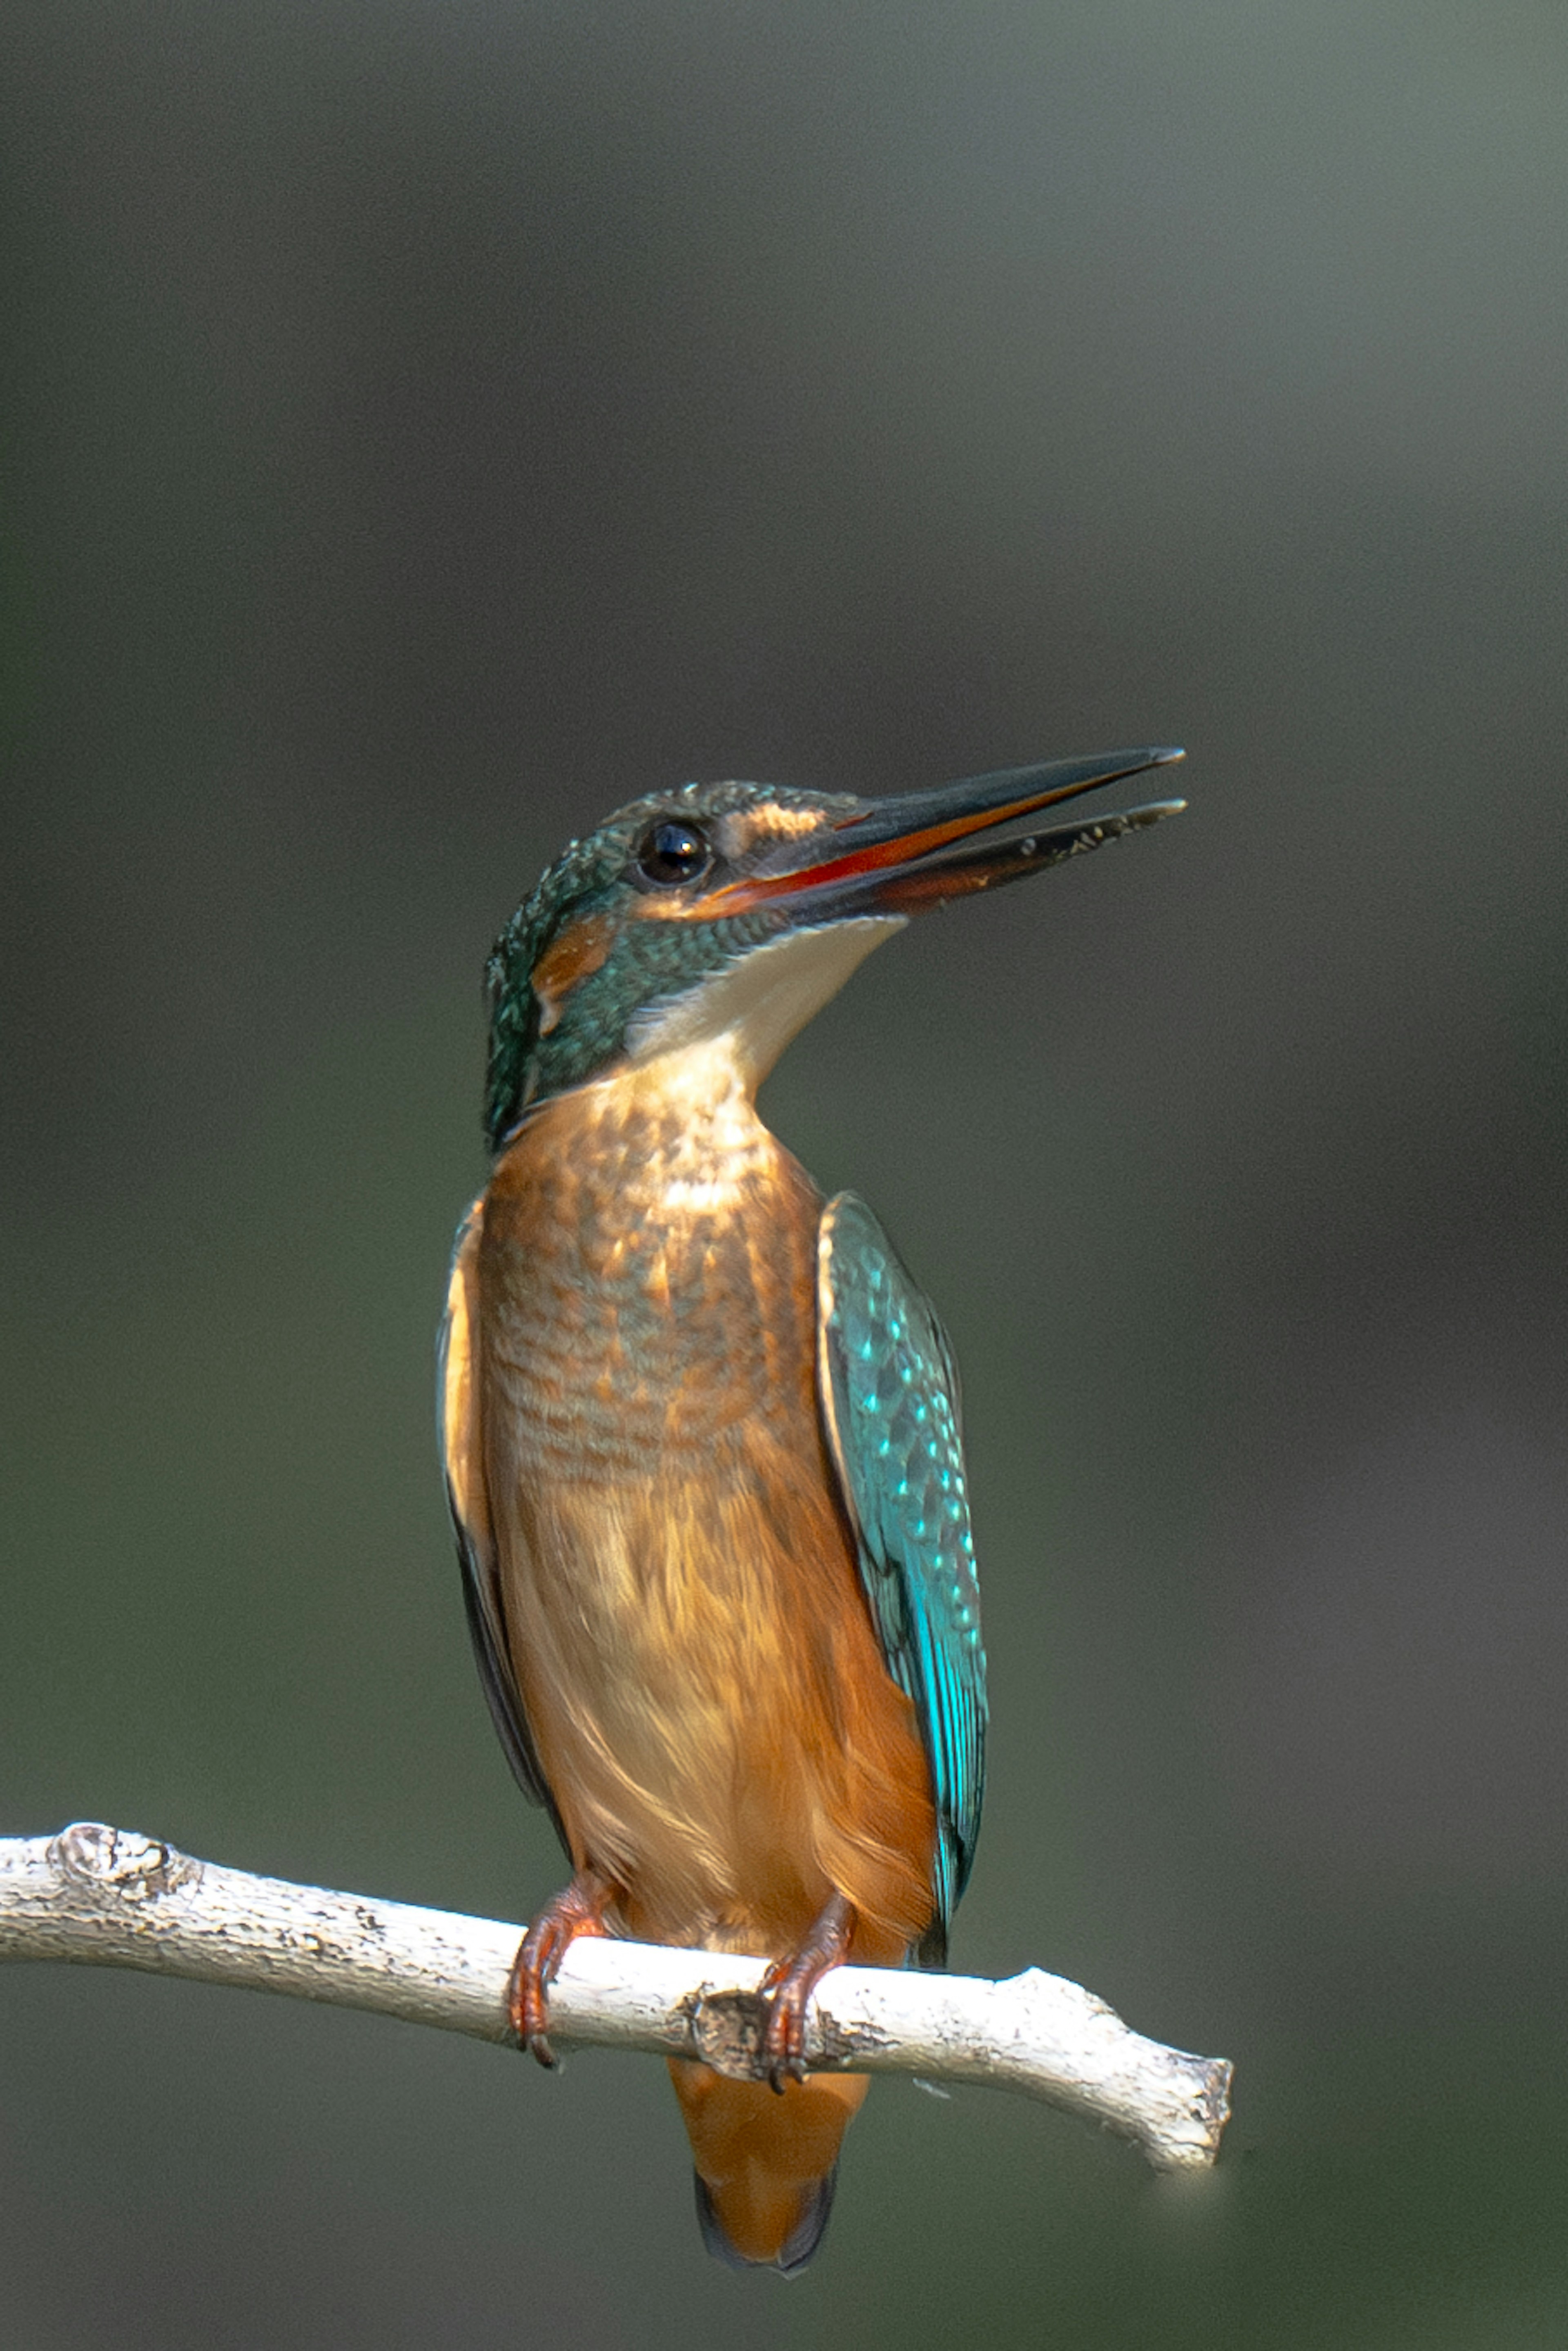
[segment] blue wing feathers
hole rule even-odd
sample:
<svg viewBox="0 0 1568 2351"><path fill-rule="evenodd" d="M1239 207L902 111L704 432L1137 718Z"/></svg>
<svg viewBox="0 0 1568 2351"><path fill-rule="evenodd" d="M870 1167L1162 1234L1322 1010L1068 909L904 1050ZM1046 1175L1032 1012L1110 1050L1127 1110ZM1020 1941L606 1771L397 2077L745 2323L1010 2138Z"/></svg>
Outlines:
<svg viewBox="0 0 1568 2351"><path fill-rule="evenodd" d="M820 1238L820 1390L825 1426L858 1543L861 1573L888 1670L915 1708L931 1769L939 1829L933 1871L936 1914L920 1957L938 1961L972 1862L983 1796L986 1693L976 1571L962 1453L957 1381L945 1333L870 1211L852 1195L843 1194L824 1211Z"/></svg>

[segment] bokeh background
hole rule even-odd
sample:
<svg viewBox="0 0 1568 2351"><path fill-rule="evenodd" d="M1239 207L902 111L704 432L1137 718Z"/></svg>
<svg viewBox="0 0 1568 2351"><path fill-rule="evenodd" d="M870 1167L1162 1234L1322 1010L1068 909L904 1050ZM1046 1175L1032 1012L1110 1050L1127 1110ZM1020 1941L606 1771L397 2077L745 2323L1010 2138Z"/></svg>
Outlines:
<svg viewBox="0 0 1568 2351"><path fill-rule="evenodd" d="M656 2064L583 2054L554 2081L488 2048L298 2004L105 1972L13 1969L0 1984L0 2303L16 2351L877 2346L905 2341L1186 2351L1534 2351L1568 2336L1568 1461L1563 1455L1568 805L1568 25L1552 0L1033 0L999 5L309 0L45 0L0 31L8 508L4 580L6 1558L0 1637L0 1830L105 1817L239 1865L496 1916L520 1916L559 1879L549 1831L512 1791L472 1675L432 1451L432 1337L453 1224L481 1177L479 966L494 930L563 840L630 794L696 775L896 789L1049 754L1185 740L1191 812L1151 837L916 929L868 966L769 1082L769 1114L823 1183L862 1190L943 1308L961 1357L993 1664L993 1795L956 1963L1066 1971L1155 2034L1238 2061L1236 2122L1207 2192L1162 2189L1130 2152L1044 2109L880 2084L852 2137L825 2253L790 2290L704 2260L676 2111Z"/></svg>

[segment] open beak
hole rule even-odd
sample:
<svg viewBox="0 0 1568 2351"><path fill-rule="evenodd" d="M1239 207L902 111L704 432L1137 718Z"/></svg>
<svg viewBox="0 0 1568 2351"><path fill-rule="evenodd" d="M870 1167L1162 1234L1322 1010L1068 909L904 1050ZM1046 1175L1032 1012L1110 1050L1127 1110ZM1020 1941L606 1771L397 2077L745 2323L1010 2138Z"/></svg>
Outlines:
<svg viewBox="0 0 1568 2351"><path fill-rule="evenodd" d="M779 844L752 872L707 894L693 911L710 918L774 905L796 922L824 923L878 914L910 914L1045 868L1180 810L1185 801L1166 800L1007 839L960 847L974 834L1020 821L1107 783L1181 759L1181 749L1156 747L1047 763L993 773L927 790L871 801L817 833Z"/></svg>

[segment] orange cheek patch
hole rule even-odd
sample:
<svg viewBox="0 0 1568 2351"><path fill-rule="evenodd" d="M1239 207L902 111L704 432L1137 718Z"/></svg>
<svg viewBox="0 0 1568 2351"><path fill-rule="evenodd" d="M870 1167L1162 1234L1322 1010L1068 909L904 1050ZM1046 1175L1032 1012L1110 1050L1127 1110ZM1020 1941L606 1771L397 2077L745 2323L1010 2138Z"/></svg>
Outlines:
<svg viewBox="0 0 1568 2351"><path fill-rule="evenodd" d="M608 915L601 914L584 917L559 935L542 956L532 972L531 987L540 1008L539 1034L548 1036L559 1024L564 1000L580 981L602 967L612 950L617 927Z"/></svg>

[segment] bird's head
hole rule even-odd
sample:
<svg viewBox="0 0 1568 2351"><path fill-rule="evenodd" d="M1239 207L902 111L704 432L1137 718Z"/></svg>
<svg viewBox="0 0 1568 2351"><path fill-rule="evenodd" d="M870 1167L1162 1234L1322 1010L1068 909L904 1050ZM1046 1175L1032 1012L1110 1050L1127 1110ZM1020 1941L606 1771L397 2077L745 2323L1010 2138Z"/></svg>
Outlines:
<svg viewBox="0 0 1568 2351"><path fill-rule="evenodd" d="M976 844L967 837L1026 820L1097 786L1181 758L1174 749L1144 749L1006 771L881 800L737 782L688 785L630 803L559 857L500 935L487 967L491 1022L486 1127L497 1150L530 1106L629 1065L709 1040L727 1040L750 1083L759 1082L791 1038L836 991L863 956L920 911L1052 865L1181 809L1179 799Z"/></svg>

